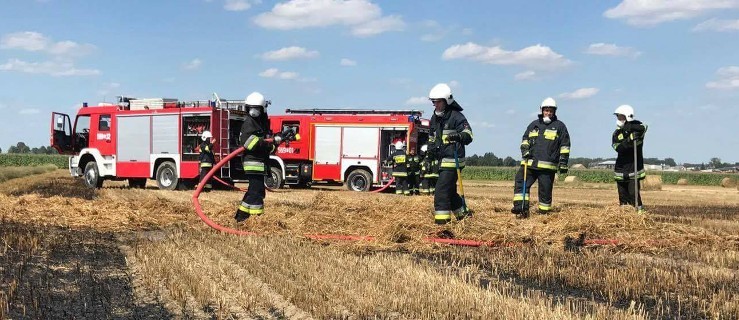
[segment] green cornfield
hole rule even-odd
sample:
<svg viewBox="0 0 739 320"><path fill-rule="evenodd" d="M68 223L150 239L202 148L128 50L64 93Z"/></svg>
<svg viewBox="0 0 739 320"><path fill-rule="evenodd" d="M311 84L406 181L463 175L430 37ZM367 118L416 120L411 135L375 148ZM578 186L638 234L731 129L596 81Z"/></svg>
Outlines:
<svg viewBox="0 0 739 320"><path fill-rule="evenodd" d="M62 155L25 154L0 154L0 167L16 167L39 166L51 164L60 169L64 169L68 168L68 156Z"/></svg>
<svg viewBox="0 0 739 320"><path fill-rule="evenodd" d="M689 185L716 186L720 185L722 179L728 177L739 181L739 174L733 173L715 173L693 172L671 172L649 171L648 175L660 175L664 184L676 184L679 179L683 178L687 179ZM470 166L463 169L463 179L478 180L513 181L518 168L508 167L484 167ZM583 182L596 183L609 183L613 182L613 172L610 170L586 169L569 170L567 175L576 176Z"/></svg>

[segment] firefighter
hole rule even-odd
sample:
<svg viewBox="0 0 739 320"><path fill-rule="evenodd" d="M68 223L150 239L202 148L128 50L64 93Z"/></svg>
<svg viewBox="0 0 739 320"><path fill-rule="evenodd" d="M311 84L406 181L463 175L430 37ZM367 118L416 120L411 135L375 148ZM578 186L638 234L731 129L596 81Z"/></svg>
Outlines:
<svg viewBox="0 0 739 320"><path fill-rule="evenodd" d="M635 207L638 213L647 213L643 207L642 198L638 191L641 189L640 182L647 176L644 170L643 155L643 148L644 136L647 130L647 126L640 121L634 119L634 109L628 105L621 105L613 112L617 118L616 123L617 127L612 136L612 147L618 154L614 170L614 175L617 185L620 205L625 206L631 206ZM636 143L636 154L634 149Z"/></svg>
<svg viewBox="0 0 739 320"><path fill-rule="evenodd" d="M420 156L416 155L415 148L409 148L408 152L407 161L408 178L407 179L408 183L408 187L409 193L406 195L416 195L420 194L419 192L420 166Z"/></svg>
<svg viewBox="0 0 739 320"><path fill-rule="evenodd" d="M529 206L529 190L532 184L538 180L538 210L540 214L548 214L552 209L552 192L556 171L565 175L568 171L568 163L570 151L570 139L568 131L564 123L556 118L557 105L553 98L547 98L541 103L538 118L529 124L523 135L520 147L523 160L515 178L513 205L512 212L522 218L527 217ZM527 168L525 199L523 189L524 171L524 164Z"/></svg>
<svg viewBox="0 0 739 320"><path fill-rule="evenodd" d="M397 195L409 194L408 183L407 179L408 175L406 153L404 149L405 145L403 141L398 141L394 144L395 149L388 160L388 161L392 167L392 175L395 179L396 191L395 191Z"/></svg>
<svg viewBox="0 0 739 320"><path fill-rule="evenodd" d="M434 195L434 219L436 224L445 224L451 221L452 213L459 221L472 214L467 209L461 196L457 193L456 184L458 179L457 170L457 159L460 171L465 165L465 145L469 145L473 139L473 133L467 120L461 112L462 108L453 97L451 89L446 83L439 83L430 90L429 97L434 107L434 113L431 118L430 125L429 149L426 154L433 160L440 161L440 167Z"/></svg>
<svg viewBox="0 0 739 320"><path fill-rule="evenodd" d="M438 178L438 162L428 151L428 145L424 144L421 148L420 157L421 155L421 166L420 175L421 179L420 188L420 193L427 195L433 194L435 190L436 181Z"/></svg>
<svg viewBox="0 0 739 320"><path fill-rule="evenodd" d="M204 178L213 166L215 162L213 151L213 146L212 135L210 131L204 131L201 136L202 142L199 147L200 151L199 155L200 171L200 183L204 185L202 190L208 192L212 187L210 180L205 182Z"/></svg>
<svg viewBox="0 0 739 320"><path fill-rule="evenodd" d="M280 143L281 139L279 135L274 138L273 142L269 142L265 139L269 129L269 123L266 111L269 102L265 100L263 95L257 92L253 92L245 99L245 105L248 110L248 114L241 128L239 139L240 143L246 148L243 155L243 168L249 184L248 189L243 198L241 203L236 211L235 218L237 222L245 220L251 216L257 216L264 213L264 207L265 187L264 182L265 176L269 171L267 165L267 161L271 153L275 151L276 145Z"/></svg>

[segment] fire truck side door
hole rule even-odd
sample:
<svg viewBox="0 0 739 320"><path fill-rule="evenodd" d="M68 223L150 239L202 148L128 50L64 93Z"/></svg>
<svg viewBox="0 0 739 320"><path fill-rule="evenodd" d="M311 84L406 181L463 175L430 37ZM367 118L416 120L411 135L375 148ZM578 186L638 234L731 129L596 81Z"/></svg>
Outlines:
<svg viewBox="0 0 739 320"><path fill-rule="evenodd" d="M111 132L113 125L113 117L109 114L100 114L98 115L94 115L92 120L90 141L94 141L96 148L100 151L101 155L111 155L115 154L115 144L112 138Z"/></svg>
<svg viewBox="0 0 739 320"><path fill-rule="evenodd" d="M61 154L70 154L74 153L73 144L71 122L70 117L66 114L52 112L50 139L50 145Z"/></svg>

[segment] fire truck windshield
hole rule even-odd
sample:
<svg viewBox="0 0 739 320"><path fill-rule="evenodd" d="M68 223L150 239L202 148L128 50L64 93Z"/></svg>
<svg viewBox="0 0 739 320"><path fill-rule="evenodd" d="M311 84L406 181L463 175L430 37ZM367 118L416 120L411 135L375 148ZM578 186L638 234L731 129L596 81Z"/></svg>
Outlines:
<svg viewBox="0 0 739 320"><path fill-rule="evenodd" d="M90 115L81 115L77 117L75 125L75 146L78 151L84 148L88 148L90 125Z"/></svg>

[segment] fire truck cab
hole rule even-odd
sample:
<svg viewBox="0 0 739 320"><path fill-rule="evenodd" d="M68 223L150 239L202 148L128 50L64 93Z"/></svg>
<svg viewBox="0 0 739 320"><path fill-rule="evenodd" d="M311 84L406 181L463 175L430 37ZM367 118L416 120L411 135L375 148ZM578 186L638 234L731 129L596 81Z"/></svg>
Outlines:
<svg viewBox="0 0 739 320"><path fill-rule="evenodd" d="M100 188L105 180L127 180L130 187L144 188L148 179L155 179L159 188L172 190L193 187L199 179L199 149L202 133L207 130L212 131L214 153L217 162L239 146L238 139L241 126L247 115L243 100L222 100L214 93L215 100L185 102L174 99L140 99L120 97L118 103L102 103L97 106L89 106L85 102L73 119L66 114L53 112L51 122L51 146L61 153L70 155L69 168L72 177L83 177L86 185L91 188ZM217 177L232 183L245 180L241 157L235 157L217 173ZM279 164L283 161L274 155L272 161Z"/></svg>
<svg viewBox="0 0 739 320"><path fill-rule="evenodd" d="M386 185L391 179L391 167L383 165L394 150L394 141L401 140L405 142L408 150L417 150L429 140L429 121L421 118L422 111L410 110L363 110L341 109L287 109L285 115L270 115L271 130L277 133L289 128L301 135L301 139L279 147L276 154L282 162L273 161L270 165L273 178L268 186L276 188L286 185L293 187L305 187L320 181L340 182L345 184L349 190L360 191L368 191L371 187Z"/></svg>

